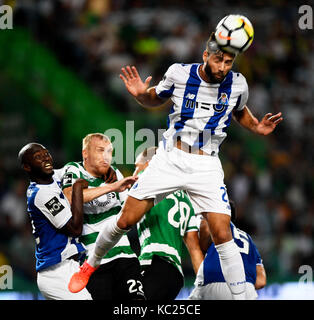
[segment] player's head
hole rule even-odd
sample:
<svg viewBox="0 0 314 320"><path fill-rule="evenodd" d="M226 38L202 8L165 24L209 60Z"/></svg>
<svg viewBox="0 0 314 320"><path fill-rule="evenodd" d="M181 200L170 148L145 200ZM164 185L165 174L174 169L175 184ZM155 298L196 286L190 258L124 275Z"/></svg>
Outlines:
<svg viewBox="0 0 314 320"><path fill-rule="evenodd" d="M97 177L100 177L106 174L111 164L112 159L113 147L109 138L105 135L101 133L91 133L83 138L82 149L82 154L85 168L88 172Z"/></svg>
<svg viewBox="0 0 314 320"><path fill-rule="evenodd" d="M136 175L142 171L144 171L148 165L150 161L156 152L157 148L158 147L152 146L154 147L147 148L141 153L137 156L135 163L135 170L133 174L134 175Z"/></svg>
<svg viewBox="0 0 314 320"><path fill-rule="evenodd" d="M26 171L31 179L31 180L36 182L41 181L50 181L52 176L54 172L53 167L53 160L49 152L43 145L36 143L29 143L22 148L19 152L18 159L24 171Z"/></svg>
<svg viewBox="0 0 314 320"><path fill-rule="evenodd" d="M203 69L206 75L211 83L221 83L231 69L236 56L234 54L222 51L215 40L213 32L209 38L206 44L206 48L203 53L203 60L204 64Z"/></svg>

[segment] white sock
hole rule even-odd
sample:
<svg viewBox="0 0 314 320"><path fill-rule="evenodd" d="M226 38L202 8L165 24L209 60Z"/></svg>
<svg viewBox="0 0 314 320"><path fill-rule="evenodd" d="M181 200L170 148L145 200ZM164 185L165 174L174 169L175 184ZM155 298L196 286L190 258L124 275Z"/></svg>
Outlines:
<svg viewBox="0 0 314 320"><path fill-rule="evenodd" d="M229 241L215 246L219 256L222 272L226 282L231 291L234 300L244 300L245 298L246 280L243 262L239 249L233 239Z"/></svg>
<svg viewBox="0 0 314 320"><path fill-rule="evenodd" d="M114 216L110 218L105 222L101 231L98 235L96 241L94 249L90 254L87 260L87 263L94 267L98 267L100 264L102 258L107 254L110 249L112 249L125 233L130 230L126 230L120 229L117 225L117 220L120 215Z"/></svg>

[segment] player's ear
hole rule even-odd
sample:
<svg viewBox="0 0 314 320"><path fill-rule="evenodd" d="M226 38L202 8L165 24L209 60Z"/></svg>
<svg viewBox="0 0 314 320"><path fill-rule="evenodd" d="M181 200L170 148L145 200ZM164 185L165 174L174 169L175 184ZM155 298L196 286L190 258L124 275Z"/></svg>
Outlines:
<svg viewBox="0 0 314 320"><path fill-rule="evenodd" d="M204 50L203 55L203 62L205 63L207 60L209 56L209 54L207 50Z"/></svg>
<svg viewBox="0 0 314 320"><path fill-rule="evenodd" d="M22 163L22 169L27 172L30 172L31 170L31 168L29 164L24 163L23 165Z"/></svg>
<svg viewBox="0 0 314 320"><path fill-rule="evenodd" d="M88 150L84 149L82 151L82 156L83 160L86 160L87 156L87 151Z"/></svg>

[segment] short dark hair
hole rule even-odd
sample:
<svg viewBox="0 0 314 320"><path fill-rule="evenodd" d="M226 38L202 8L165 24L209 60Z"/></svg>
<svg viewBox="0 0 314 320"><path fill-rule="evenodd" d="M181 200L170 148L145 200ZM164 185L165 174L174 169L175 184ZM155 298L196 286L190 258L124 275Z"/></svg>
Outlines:
<svg viewBox="0 0 314 320"><path fill-rule="evenodd" d="M47 149L42 145L38 143L32 142L27 144L23 147L22 147L18 154L18 160L21 166L27 163L27 156L34 153L35 151L32 149L36 146L39 147L37 146Z"/></svg>
<svg viewBox="0 0 314 320"><path fill-rule="evenodd" d="M231 55L235 58L236 56L236 54L225 51L219 46L217 42L215 37L215 33L213 32L212 32L209 37L206 43L206 50L209 54L214 53L227 53Z"/></svg>

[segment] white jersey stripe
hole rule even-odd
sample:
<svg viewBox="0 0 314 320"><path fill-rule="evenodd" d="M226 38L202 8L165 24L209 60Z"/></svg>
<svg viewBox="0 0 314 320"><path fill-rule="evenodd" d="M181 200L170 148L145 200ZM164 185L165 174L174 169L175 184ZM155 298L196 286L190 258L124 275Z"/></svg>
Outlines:
<svg viewBox="0 0 314 320"><path fill-rule="evenodd" d="M174 140L179 136L181 140L191 146L195 146L210 154L211 152L218 153L220 145L226 136L226 129L230 124L233 109L242 110L248 98L248 87L245 79L242 74L230 71L221 83L208 83L202 80L198 71L202 64L177 64L170 66L162 80L156 87L156 93L161 97L170 97L173 103L168 119L168 130L163 134L166 144L168 150L172 148Z"/></svg>

